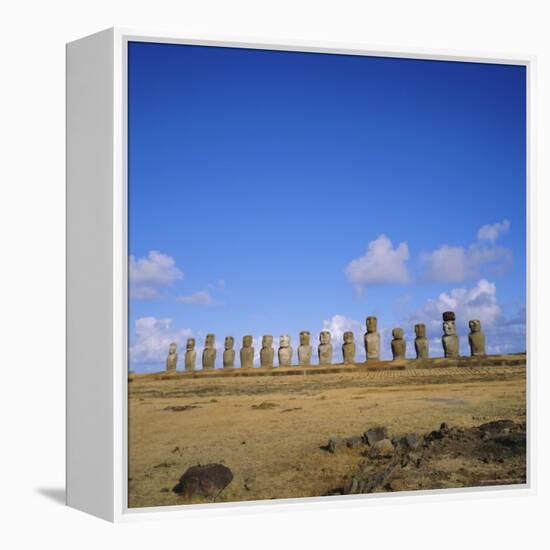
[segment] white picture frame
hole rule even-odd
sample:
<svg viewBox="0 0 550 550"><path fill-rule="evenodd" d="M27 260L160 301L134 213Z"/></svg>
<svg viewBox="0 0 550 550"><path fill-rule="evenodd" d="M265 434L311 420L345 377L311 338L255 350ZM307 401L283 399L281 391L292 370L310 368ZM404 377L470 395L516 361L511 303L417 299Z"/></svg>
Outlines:
<svg viewBox="0 0 550 550"><path fill-rule="evenodd" d="M66 165L67 191L67 457L67 505L113 522L178 515L183 518L205 513L226 514L239 513L245 506L247 513L271 509L361 506L421 498L432 500L491 496L495 493L514 495L534 494L536 484L533 437L528 438L527 485L375 495L311 498L226 504L192 505L159 508L129 509L127 505L127 408L128 342L127 155L127 88L126 52L128 42L137 41L406 58L522 65L527 69L527 190L528 289L527 372L528 433L533 434L535 391L533 382L536 372L533 326L534 310L533 220L535 195L533 141L535 57L529 56L502 56L479 53L370 48L362 44L332 44L328 43L231 40L220 38L186 37L112 28L67 44Z"/></svg>

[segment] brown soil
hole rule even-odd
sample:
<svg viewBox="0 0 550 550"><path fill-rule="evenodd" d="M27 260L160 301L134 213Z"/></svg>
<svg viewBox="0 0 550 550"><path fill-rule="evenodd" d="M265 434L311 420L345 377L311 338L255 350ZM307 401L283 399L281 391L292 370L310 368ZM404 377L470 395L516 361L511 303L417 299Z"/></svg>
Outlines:
<svg viewBox="0 0 550 550"><path fill-rule="evenodd" d="M364 444L330 453L323 449L331 437L359 436L373 426L387 426L390 438L415 431L422 436L439 429L442 422L465 430L433 441L422 452L422 458L393 469L390 477L383 483L370 488L372 492L525 483L525 451L518 445L511 454L505 444L492 442L473 428L491 420L508 419L514 423L513 433L521 433L526 419L526 379L524 366L491 366L332 373L314 376L241 377L166 379L136 375L129 387L129 507L139 507L182 504L189 502L172 490L188 468L201 464L223 464L232 470L233 480L216 498L217 502L317 496L343 491L355 475L365 479L385 471L396 457L370 457Z"/></svg>

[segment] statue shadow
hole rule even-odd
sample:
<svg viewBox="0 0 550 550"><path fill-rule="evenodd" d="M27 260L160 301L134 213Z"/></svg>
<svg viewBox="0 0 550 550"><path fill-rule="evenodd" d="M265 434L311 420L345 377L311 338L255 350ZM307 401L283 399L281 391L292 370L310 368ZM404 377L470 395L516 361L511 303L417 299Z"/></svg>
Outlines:
<svg viewBox="0 0 550 550"><path fill-rule="evenodd" d="M65 488L35 488L35 492L45 497L58 504L62 505L66 505L66 493Z"/></svg>

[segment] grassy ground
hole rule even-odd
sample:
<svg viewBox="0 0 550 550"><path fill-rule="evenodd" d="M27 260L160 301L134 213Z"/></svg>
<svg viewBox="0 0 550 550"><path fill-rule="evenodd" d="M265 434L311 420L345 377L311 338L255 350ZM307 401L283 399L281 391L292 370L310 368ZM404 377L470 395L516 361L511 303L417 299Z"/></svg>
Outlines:
<svg viewBox="0 0 550 550"><path fill-rule="evenodd" d="M395 371L353 372L305 376L197 378L160 380L150 376L136 376L129 386L129 506L134 507L182 504L182 499L171 490L187 468L196 464L223 463L233 471L234 479L220 495L217 501L234 501L315 496L322 495L341 485L365 460L358 448L331 454L319 448L331 437L360 435L371 426L382 425L387 427L391 437L413 431L424 433L437 429L442 422L467 428L489 421L505 418L524 423L526 412L526 379L524 366L493 366L419 369ZM448 483L439 479L437 487L461 485L456 479ZM465 456L458 468L474 467ZM502 483L506 483L505 475L495 469L493 478L502 475ZM483 466L491 478L491 464ZM421 489L429 480L424 474ZM478 465L478 458L470 457Z"/></svg>

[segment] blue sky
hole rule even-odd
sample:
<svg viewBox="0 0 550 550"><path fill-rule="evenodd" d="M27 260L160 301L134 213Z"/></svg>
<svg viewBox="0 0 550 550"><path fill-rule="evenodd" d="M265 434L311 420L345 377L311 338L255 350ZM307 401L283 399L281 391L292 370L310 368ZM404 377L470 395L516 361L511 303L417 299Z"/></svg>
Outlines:
<svg viewBox="0 0 550 550"><path fill-rule="evenodd" d="M333 334L335 360L339 360L342 331L351 330L361 339L366 315L378 315L384 357L390 357L391 328L402 325L409 340L408 355L414 356L413 322L427 323L433 356L441 355L441 311L456 309L462 352L467 353L467 319L481 318L490 352L525 351L526 197L525 68L513 66L143 43L129 44L129 145L130 367L136 371L161 370L170 340L178 343L181 363L186 337L195 336L200 349L206 332L214 332L221 347L224 335L235 335L237 350L243 335L253 334L257 353L261 334L289 334L296 349L299 330L311 330L315 346L319 331L327 327Z"/></svg>

